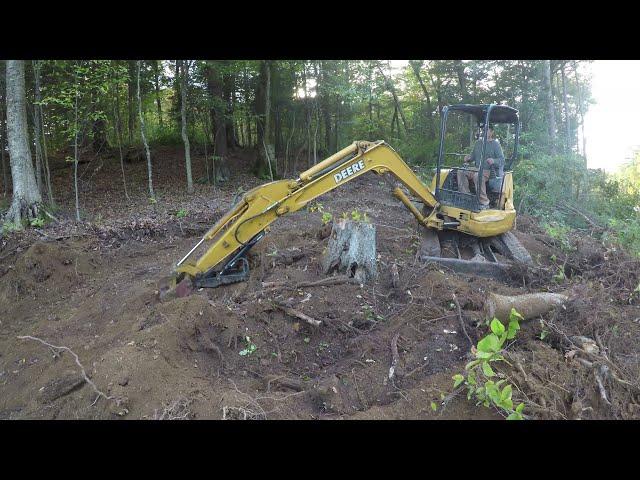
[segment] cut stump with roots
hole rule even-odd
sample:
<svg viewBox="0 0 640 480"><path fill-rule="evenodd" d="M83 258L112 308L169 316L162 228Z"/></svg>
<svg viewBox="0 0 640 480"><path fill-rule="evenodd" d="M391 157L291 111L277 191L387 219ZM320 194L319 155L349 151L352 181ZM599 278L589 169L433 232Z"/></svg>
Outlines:
<svg viewBox="0 0 640 480"><path fill-rule="evenodd" d="M327 274L337 271L348 275L363 283L373 280L377 276L376 253L376 230L374 225L368 223L341 219L334 222L328 244L326 253L323 258L322 264L323 272Z"/></svg>

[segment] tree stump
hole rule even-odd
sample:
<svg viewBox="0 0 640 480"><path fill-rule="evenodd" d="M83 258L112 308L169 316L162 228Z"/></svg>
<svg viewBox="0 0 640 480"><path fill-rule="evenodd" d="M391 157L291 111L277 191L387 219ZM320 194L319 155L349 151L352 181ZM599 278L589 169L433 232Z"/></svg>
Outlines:
<svg viewBox="0 0 640 480"><path fill-rule="evenodd" d="M326 253L323 258L322 265L325 274L329 274L335 271L346 274L357 279L362 284L374 279L377 275L376 254L376 231L374 225L363 222L340 219L334 222Z"/></svg>

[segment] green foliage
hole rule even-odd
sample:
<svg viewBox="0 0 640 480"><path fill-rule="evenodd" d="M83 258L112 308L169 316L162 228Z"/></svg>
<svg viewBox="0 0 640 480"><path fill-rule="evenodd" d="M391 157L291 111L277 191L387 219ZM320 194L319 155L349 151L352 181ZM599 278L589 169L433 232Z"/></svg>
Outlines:
<svg viewBox="0 0 640 480"><path fill-rule="evenodd" d="M30 220L30 224L33 228L34 227L40 228L44 226L45 222L46 221L42 218L38 217Z"/></svg>
<svg viewBox="0 0 640 480"><path fill-rule="evenodd" d="M257 348L257 347L251 340L249 336L245 336L245 343L246 345L244 349L239 352L240 357L241 356L248 356L255 352Z"/></svg>
<svg viewBox="0 0 640 480"><path fill-rule="evenodd" d="M187 216L188 214L187 210L183 208L178 211L177 210L176 217L179 218L183 218Z"/></svg>
<svg viewBox="0 0 640 480"><path fill-rule="evenodd" d="M512 308L507 328L496 318L492 319L489 325L491 332L480 340L474 350L476 358L465 366L466 376L458 373L451 378L455 381L453 387L456 388L463 384L467 391L467 399L474 398L477 404L481 404L487 407L492 405L506 413L508 420L523 419L522 412L525 406L522 402L514 409L512 396L513 386L507 382L505 375L495 371L490 364L494 362L507 362L502 353L505 342L515 338L520 327L519 322L523 318L516 310Z"/></svg>
<svg viewBox="0 0 640 480"><path fill-rule="evenodd" d="M362 213L360 212L356 209L355 209L348 213L343 211L341 218L345 220L349 219L349 217L352 221L357 222L370 223L370 221L366 213Z"/></svg>
<svg viewBox="0 0 640 480"><path fill-rule="evenodd" d="M322 215L322 221L323 225L325 225L331 221L333 217L331 213L329 212L324 212Z"/></svg>
<svg viewBox="0 0 640 480"><path fill-rule="evenodd" d="M4 222L2 225L3 234L22 230L23 229L23 225L19 222Z"/></svg>

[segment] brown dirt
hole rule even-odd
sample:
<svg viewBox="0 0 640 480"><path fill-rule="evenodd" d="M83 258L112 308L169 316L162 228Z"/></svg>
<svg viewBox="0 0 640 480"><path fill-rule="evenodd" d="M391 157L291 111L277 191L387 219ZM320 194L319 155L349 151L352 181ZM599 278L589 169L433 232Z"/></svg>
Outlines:
<svg viewBox="0 0 640 480"><path fill-rule="evenodd" d="M637 352L640 310L634 289L638 282L639 263L589 237L571 239L576 250L564 251L528 217L519 218L517 235L539 265L534 270L515 272L511 285L416 264L419 235L412 215L401 207L378 177L367 176L319 199L325 210L337 215L356 209L367 214L377 228L379 278L373 284L291 288L297 282L323 279L319 263L327 241L316 236L322 225L320 212L301 211L281 219L252 252L250 281L196 292L191 296L160 303L156 295L157 283L215 220L227 210L239 184L246 190L258 182L254 177L238 175L233 184L217 189L202 184L194 198L178 194L170 204L171 186L158 181L159 203L150 207L139 191L137 203L127 204L110 189L99 190L127 211L107 210L114 218L77 226L67 223L4 239L0 259L0 418L136 418L453 419L502 419L496 411L470 403L462 393L434 412L430 405L452 392L452 375L462 372L471 348L461 329L452 298L455 293L463 310L467 330L474 343L488 332L480 317L483 301L488 291L509 295L538 291L577 291L565 308L525 323L518 337L507 349L512 366L500 367L518 387L514 396L525 401L530 418L639 418L637 389L610 379L605 384L612 404L603 403L591 369L565 356L573 348L567 338L576 335L598 338L620 375L635 385L640 371ZM94 384L114 400L98 399L68 352L56 352L34 341L16 339L20 335L33 335L54 345L70 347L77 354ZM318 329L283 312L274 303L286 304L324 323ZM399 358L396 379L388 380L392 340L397 333ZM394 262L399 265L400 287L393 290L388 267ZM288 287L262 289L262 282L287 282ZM559 265L565 265L566 278L553 280ZM180 220L174 214L181 207L190 213ZM91 203L87 211L106 212ZM240 355L252 343L256 351Z"/></svg>

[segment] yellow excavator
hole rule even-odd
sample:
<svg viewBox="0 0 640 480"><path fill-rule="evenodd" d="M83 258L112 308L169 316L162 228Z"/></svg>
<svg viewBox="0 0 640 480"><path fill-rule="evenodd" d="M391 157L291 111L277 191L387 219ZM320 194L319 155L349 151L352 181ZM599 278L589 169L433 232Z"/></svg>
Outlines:
<svg viewBox="0 0 640 480"><path fill-rule="evenodd" d="M512 166L517 156L520 125L517 110L504 105L461 105L444 106L441 116L440 142L435 174L429 186L425 185L389 144L382 141L356 141L300 174L297 179L273 181L250 190L202 238L176 265L173 277L179 296L193 287L213 287L245 280L249 274L249 264L245 254L265 235L269 225L280 217L302 209L318 197L368 172L395 177L402 187L392 180L393 194L415 217L422 228L421 260L440 263L459 271L491 276L499 272L505 264L498 261L495 253L520 263L532 263L531 258L512 232L516 218L513 196ZM489 208L480 205L479 188L474 187L475 193L463 193L457 185L458 170L478 171L478 178L483 179L483 161L476 166L448 167L444 165L448 116L452 113L463 114L472 121L484 156L489 125L507 124L514 136L512 155L501 164L492 166L486 192L491 201ZM464 259L460 250L473 252L473 259ZM192 258L199 248L206 249L196 260ZM443 254L445 250L454 251L454 256L450 258ZM422 204L422 208L415 206L414 201Z"/></svg>

